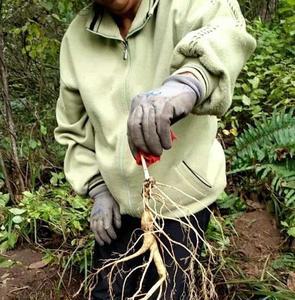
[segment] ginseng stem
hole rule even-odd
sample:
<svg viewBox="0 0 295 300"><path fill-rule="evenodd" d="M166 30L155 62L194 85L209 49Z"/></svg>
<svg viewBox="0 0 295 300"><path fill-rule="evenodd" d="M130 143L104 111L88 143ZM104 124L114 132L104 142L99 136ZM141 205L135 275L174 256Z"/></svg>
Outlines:
<svg viewBox="0 0 295 300"><path fill-rule="evenodd" d="M148 181L150 179L150 175L149 174L148 169L145 158L144 159L143 155L141 155L141 160L144 173L145 180Z"/></svg>

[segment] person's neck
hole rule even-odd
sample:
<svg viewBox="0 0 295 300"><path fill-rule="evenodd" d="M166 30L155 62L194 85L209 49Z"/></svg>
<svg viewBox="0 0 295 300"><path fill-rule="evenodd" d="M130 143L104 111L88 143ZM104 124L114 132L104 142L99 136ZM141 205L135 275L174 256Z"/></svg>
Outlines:
<svg viewBox="0 0 295 300"><path fill-rule="evenodd" d="M113 17L116 23L119 28L121 35L124 38L126 38L133 21L134 20L139 7L141 2L141 0L139 0L130 10L123 15L114 15L113 13Z"/></svg>

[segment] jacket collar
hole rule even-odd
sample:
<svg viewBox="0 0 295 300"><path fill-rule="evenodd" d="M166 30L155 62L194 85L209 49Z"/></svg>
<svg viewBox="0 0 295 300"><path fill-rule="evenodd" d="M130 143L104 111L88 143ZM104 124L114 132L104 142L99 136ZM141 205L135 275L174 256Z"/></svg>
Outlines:
<svg viewBox="0 0 295 300"><path fill-rule="evenodd" d="M93 33L107 38L119 40L123 40L118 27L112 17L103 7L99 7L95 12L92 7L91 14L86 25L87 30ZM127 39L135 33L141 30L146 24L153 14L160 0L142 0L139 8L136 14L136 16L132 23L132 25L126 38Z"/></svg>

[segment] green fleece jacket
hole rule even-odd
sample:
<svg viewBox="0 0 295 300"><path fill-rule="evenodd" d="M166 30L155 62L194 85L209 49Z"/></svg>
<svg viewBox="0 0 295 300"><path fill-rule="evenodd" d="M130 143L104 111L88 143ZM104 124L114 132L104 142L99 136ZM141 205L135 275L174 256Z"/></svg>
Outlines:
<svg viewBox="0 0 295 300"><path fill-rule="evenodd" d="M90 6L81 11L68 28L62 41L60 59L60 96L57 103L56 111L58 126L55 130L55 138L59 143L67 146L64 164L64 171L67 179L77 193L86 196L89 190L105 182L111 193L120 206L121 213L140 217L143 208L141 194L144 177L142 168L137 165L129 149L127 138L127 122L132 98L138 94L159 87L169 75L187 72L191 72L199 79L205 91L205 99L193 111L189 116L176 123L172 128L177 137L171 150L164 152L160 161L149 168L150 173L157 181L174 187L192 196L188 198L176 190L166 189L167 194L177 203L181 204L184 208L180 209L168 203L162 214L168 217L173 215L179 217L197 212L214 202L226 185L225 160L222 148L216 139L217 125L217 117L222 116L231 105L235 82L243 66L255 48L255 40L246 32L245 22L236 0L142 0L138 11L126 38L121 37L118 27L109 13L102 8L96 11Z"/></svg>

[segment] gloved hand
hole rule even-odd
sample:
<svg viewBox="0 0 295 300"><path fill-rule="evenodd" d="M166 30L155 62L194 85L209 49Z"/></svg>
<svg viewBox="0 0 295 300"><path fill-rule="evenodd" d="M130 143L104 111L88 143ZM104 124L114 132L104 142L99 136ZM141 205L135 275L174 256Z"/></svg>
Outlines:
<svg viewBox="0 0 295 300"><path fill-rule="evenodd" d="M95 238L99 245L103 246L106 243L110 244L112 239L116 239L117 237L114 229L113 224L118 228L122 227L121 226L121 218L119 206L113 197L110 193L106 185L104 184L95 188L89 192L89 195L94 201L90 217L90 226L95 236Z"/></svg>
<svg viewBox="0 0 295 300"><path fill-rule="evenodd" d="M169 150L172 145L170 129L171 125L188 115L192 110L194 106L203 96L203 90L201 84L196 78L183 75L175 75L168 78L159 89L137 95L132 101L128 122L128 137L130 149L134 156L136 155L136 149L158 156L162 155L163 149Z"/></svg>

